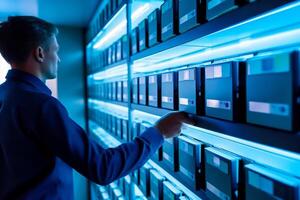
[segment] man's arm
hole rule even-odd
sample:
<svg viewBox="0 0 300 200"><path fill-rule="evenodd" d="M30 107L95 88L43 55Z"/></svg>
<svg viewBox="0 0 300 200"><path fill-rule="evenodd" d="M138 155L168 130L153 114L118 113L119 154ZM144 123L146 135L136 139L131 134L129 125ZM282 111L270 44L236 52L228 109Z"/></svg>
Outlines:
<svg viewBox="0 0 300 200"><path fill-rule="evenodd" d="M57 100L51 98L51 99L44 103L40 117L38 139L41 143L62 160L92 181L101 184L108 184L113 181L128 174L133 170L141 167L162 144L164 140L162 134L154 127L147 129L144 133L137 137L132 142L126 143L114 148L105 149L89 138L82 128L77 125L72 119L70 119L66 110Z"/></svg>

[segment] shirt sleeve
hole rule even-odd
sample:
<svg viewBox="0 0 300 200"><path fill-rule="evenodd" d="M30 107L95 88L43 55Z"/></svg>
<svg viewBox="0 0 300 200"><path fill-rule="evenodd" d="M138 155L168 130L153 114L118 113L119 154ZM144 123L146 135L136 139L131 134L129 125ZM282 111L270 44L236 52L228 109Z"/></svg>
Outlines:
<svg viewBox="0 0 300 200"><path fill-rule="evenodd" d="M63 105L53 98L43 104L39 125L38 137L39 141L49 149L55 155L89 179L99 184L104 185L108 184L119 178L125 176L134 170L142 166L154 153L162 144L164 140L162 136L157 129L153 127L149 128L143 133L131 142L125 143L115 148L110 148L106 149L88 137L84 130L71 119L70 119L66 110Z"/></svg>

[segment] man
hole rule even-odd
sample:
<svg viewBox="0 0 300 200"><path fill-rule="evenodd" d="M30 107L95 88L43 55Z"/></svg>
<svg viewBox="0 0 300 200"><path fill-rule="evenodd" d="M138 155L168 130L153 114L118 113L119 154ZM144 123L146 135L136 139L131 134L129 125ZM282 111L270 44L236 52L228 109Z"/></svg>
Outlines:
<svg viewBox="0 0 300 200"><path fill-rule="evenodd" d="M104 185L128 174L132 171L142 166L161 145L165 138L176 136L180 131L182 123L192 123L186 113L180 112L171 113L158 121L155 126L148 129L132 142L123 144L116 148L104 149L95 142L88 138L85 132L69 117L65 108L57 99L51 97L51 93L44 83L48 79L55 78L57 73L57 64L60 60L58 56L59 47L56 38L58 32L55 26L43 20L29 16L11 17L0 25L0 52L4 58L12 67L6 77L7 81L0 86L0 199L73 199L72 167L92 181Z"/></svg>

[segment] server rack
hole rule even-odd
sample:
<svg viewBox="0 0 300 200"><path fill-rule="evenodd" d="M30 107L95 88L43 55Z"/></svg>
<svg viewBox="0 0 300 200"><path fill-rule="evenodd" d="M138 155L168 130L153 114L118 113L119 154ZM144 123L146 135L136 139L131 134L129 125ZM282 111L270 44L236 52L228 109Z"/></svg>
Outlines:
<svg viewBox="0 0 300 200"><path fill-rule="evenodd" d="M273 54L273 51L284 51L297 52L300 43L299 36L300 3L292 0L285 1L275 0L271 3L267 0L235 1L223 1L227 2L239 2L231 9L227 9L214 17L209 17L201 23L187 31L138 52L133 55L131 51L131 33L150 13L159 8L164 2L163 0L151 1L128 0L116 5L120 5L112 13L107 11L110 6L111 1L104 1L100 4L87 32L87 64L89 73L87 77L88 86L89 131L93 137L106 147L116 146L122 142L122 129L120 138L116 133L119 127L112 128L116 119L128 120L127 138L133 138L133 123L141 124L145 127L150 126L161 116L169 112L169 109L138 104L132 102L132 95L133 79L146 76L160 75L166 73L196 68L198 78L202 75L198 92L199 102L205 102L205 91L203 83L205 79L203 71L205 67L234 61L247 63L261 54ZM239 193L239 198L246 198L249 193L249 188L253 191L256 184L251 182L247 171L252 164L261 166L272 176L275 170L274 176L290 177L294 188L291 195L294 199L299 199L300 158L299 154L300 150L299 144L300 135L297 125L290 130L267 126L251 124L245 120L229 121L207 116L204 110L199 110L194 116L197 120L197 125L188 127L181 132L184 136L200 142L207 148L214 148L220 151L227 151L239 158L239 182L236 189ZM136 171L131 175L106 187L102 187L92 184L90 192L99 194L99 199L142 199L146 198L140 189L140 172ZM164 162L152 158L147 164L147 170L155 170L177 189L180 199L205 199L209 198L207 185L201 185L199 190L185 183L179 173L166 166ZM297 122L299 114L299 59L296 53L292 60L293 72L293 109L293 120ZM115 101L108 97L106 86L110 83L119 81L126 82L128 86L126 90L122 90L122 97L126 96L128 101ZM123 38L128 38L129 42L122 42L122 60L111 59L108 54L110 47ZM114 38L111 33L116 33L113 24L123 25L126 30ZM270 198L281 197L274 192L266 194ZM201 160L205 163L205 151L201 148ZM97 16L104 18L99 26L94 24L99 22ZM216 188L209 186L209 190L220 194ZM237 119L243 119L247 117L240 113ZM128 23L122 24L122 19L126 18ZM216 66L216 79L220 72ZM280 188L280 183L276 182L276 189ZM203 15L208 16L208 7ZM129 184L124 189L124 180ZM215 159L215 165L222 165ZM144 13L138 17L138 11ZM284 107L278 106L270 110ZM201 103L201 109L206 105ZM279 112L286 114L287 110ZM261 168L251 168L252 171ZM119 190L124 194L119 196ZM208 1L211 5L214 1ZM264 192L269 190L260 189ZM100 87L96 85L105 85Z"/></svg>

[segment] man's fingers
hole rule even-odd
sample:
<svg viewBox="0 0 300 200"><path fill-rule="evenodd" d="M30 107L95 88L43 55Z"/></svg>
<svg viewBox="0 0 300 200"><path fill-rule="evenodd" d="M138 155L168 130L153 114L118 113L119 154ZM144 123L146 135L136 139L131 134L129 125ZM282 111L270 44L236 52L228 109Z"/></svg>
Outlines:
<svg viewBox="0 0 300 200"><path fill-rule="evenodd" d="M192 114L187 113L187 112L182 111L180 112L179 113L180 117L180 121L183 123L192 124L190 125L195 125L196 123L196 121Z"/></svg>

